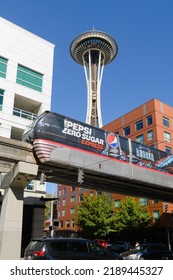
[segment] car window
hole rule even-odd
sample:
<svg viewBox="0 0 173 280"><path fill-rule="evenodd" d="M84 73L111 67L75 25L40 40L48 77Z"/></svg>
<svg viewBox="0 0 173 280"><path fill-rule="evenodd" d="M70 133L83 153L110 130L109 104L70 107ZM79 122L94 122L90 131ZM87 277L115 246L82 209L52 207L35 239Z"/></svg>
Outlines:
<svg viewBox="0 0 173 280"><path fill-rule="evenodd" d="M76 240L72 241L71 242L71 250L77 252L88 252L87 243L86 242L74 241Z"/></svg>
<svg viewBox="0 0 173 280"><path fill-rule="evenodd" d="M30 250L35 251L39 250L39 249L41 246L42 242L40 241L31 241L27 248L27 250Z"/></svg>
<svg viewBox="0 0 173 280"><path fill-rule="evenodd" d="M52 241L49 243L49 247L51 250L58 251L68 251L69 245L68 247L68 242L66 241Z"/></svg>
<svg viewBox="0 0 173 280"><path fill-rule="evenodd" d="M88 243L89 249L90 252L95 253L101 254L105 254L105 248L94 243Z"/></svg>

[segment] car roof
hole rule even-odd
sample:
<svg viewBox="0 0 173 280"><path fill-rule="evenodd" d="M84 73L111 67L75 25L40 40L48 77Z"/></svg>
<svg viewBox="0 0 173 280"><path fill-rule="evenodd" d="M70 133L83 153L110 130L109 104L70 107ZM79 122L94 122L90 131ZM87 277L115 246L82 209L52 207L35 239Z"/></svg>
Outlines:
<svg viewBox="0 0 173 280"><path fill-rule="evenodd" d="M93 240L82 238L73 238L63 237L55 238L47 237L45 238L34 238L30 241L32 242L35 241L43 242L54 241L73 241L71 240L76 241L80 241L78 240L83 241L96 242Z"/></svg>

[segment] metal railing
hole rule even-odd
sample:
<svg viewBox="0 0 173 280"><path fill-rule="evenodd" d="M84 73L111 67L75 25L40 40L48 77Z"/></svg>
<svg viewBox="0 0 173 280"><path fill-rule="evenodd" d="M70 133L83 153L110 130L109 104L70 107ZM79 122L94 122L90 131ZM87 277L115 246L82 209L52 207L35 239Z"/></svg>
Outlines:
<svg viewBox="0 0 173 280"><path fill-rule="evenodd" d="M30 120L35 120L37 117L37 115L33 113L27 111L17 108L14 107L13 111L13 115L23 118Z"/></svg>

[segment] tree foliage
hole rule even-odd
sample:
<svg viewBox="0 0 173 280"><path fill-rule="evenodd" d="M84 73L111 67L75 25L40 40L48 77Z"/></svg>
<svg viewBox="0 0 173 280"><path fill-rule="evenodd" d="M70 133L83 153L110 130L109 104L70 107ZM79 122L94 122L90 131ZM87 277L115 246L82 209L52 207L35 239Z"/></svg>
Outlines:
<svg viewBox="0 0 173 280"><path fill-rule="evenodd" d="M121 201L119 209L115 209L113 200L111 198L108 194L103 194L96 197L90 196L84 196L84 200L79 204L78 209L75 215L75 223L80 229L83 234L90 237L98 238L105 237L111 234L116 232L123 233L133 232L141 230L146 228L151 223L152 219L149 213L147 208L141 205L139 201L132 197L128 197L124 200Z"/></svg>
<svg viewBox="0 0 173 280"><path fill-rule="evenodd" d="M116 212L116 228L118 232L140 230L145 228L151 224L152 218L149 213L147 207L142 206L139 201L132 197L127 197L126 199L121 201L120 206L120 207Z"/></svg>
<svg viewBox="0 0 173 280"><path fill-rule="evenodd" d="M104 237L111 233L116 231L115 228L114 204L112 200L108 194L101 194L96 197L92 196L84 196L84 200L79 204L78 209L75 216L75 222L83 233L88 236L96 238Z"/></svg>

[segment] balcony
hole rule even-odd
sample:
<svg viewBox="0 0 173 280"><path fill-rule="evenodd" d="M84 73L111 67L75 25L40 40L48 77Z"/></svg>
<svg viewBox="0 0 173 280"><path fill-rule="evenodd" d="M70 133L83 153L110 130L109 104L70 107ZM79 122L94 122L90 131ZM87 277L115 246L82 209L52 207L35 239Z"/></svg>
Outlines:
<svg viewBox="0 0 173 280"><path fill-rule="evenodd" d="M37 117L37 115L33 113L27 111L14 107L13 111L13 115L18 116L18 117L34 121Z"/></svg>

